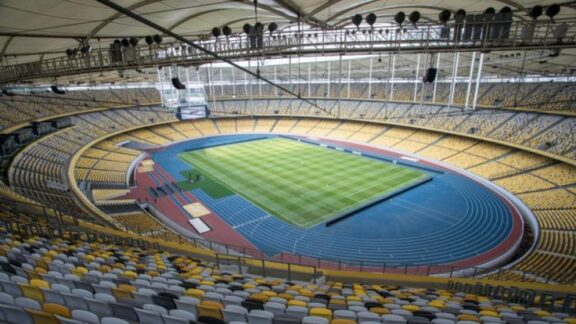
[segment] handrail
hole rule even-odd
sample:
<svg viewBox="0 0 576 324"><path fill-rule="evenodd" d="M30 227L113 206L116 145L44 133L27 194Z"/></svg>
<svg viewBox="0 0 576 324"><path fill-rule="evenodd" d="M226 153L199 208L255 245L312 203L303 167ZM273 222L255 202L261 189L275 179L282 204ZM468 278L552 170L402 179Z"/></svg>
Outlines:
<svg viewBox="0 0 576 324"><path fill-rule="evenodd" d="M389 52L420 53L442 52L553 49L571 48L576 46L576 19L566 19L568 33L560 42L554 33L556 26L549 21L533 21L528 23L521 21L494 21L487 23L452 23L445 25L430 23L420 24L418 28L399 28L395 27L357 30L348 28L332 30L284 31L263 34L262 49L254 48L250 42L251 37L242 34L222 39L199 41L198 44L219 55L231 59L249 58L257 55L268 57L299 55L327 54ZM123 48L98 49L86 54L56 57L27 63L0 66L0 82L5 83L48 76L57 76L122 69L177 64L203 64L215 61L213 57L193 48L176 42L154 46L143 46Z"/></svg>

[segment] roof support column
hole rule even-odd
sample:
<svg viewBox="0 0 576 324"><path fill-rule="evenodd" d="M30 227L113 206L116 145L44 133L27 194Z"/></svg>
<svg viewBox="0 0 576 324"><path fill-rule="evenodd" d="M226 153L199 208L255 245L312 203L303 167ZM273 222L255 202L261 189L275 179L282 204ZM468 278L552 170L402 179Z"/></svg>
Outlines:
<svg viewBox="0 0 576 324"><path fill-rule="evenodd" d="M342 96L340 95L342 90L342 54L340 54L339 57L338 76L338 95L337 93L338 99L338 111L337 118L341 118L341 98Z"/></svg>
<svg viewBox="0 0 576 324"><path fill-rule="evenodd" d="M372 97L372 81L373 63L373 58L371 55L369 63L369 68L368 93L368 99L371 99Z"/></svg>
<svg viewBox="0 0 576 324"><path fill-rule="evenodd" d="M249 92L250 108L250 114L253 118L254 114L253 96L252 89L252 78L248 79L249 84L248 85ZM249 65L248 69L251 71L251 60L249 59L248 61Z"/></svg>
<svg viewBox="0 0 576 324"><path fill-rule="evenodd" d="M274 82L277 83L278 83L277 72L277 65L274 65ZM278 88L275 88L275 97L279 96L278 95Z"/></svg>
<svg viewBox="0 0 576 324"><path fill-rule="evenodd" d="M224 84L223 73L223 69L224 68L220 67L220 72L219 70L221 86L220 88L221 92L221 96L224 97Z"/></svg>
<svg viewBox="0 0 576 324"><path fill-rule="evenodd" d="M435 103L436 101L437 86L440 74L440 68L439 66L441 53L439 51L437 54L436 66L435 66L437 70L436 79L434 83L433 90L432 102Z"/></svg>
<svg viewBox="0 0 576 324"><path fill-rule="evenodd" d="M235 76L234 70L236 69L230 69L232 73L232 85L233 95L234 99L236 97Z"/></svg>
<svg viewBox="0 0 576 324"><path fill-rule="evenodd" d="M475 110L477 105L480 83L482 72L484 56L484 53L480 53L480 59L478 64L478 68L476 80L476 85L474 97L473 106L472 108Z"/></svg>
<svg viewBox="0 0 576 324"><path fill-rule="evenodd" d="M290 91L293 91L292 82L292 56L289 56L289 67L288 65L289 71L289 87ZM289 114L291 118L293 116L292 105L292 98L290 98L289 107Z"/></svg>
<svg viewBox="0 0 576 324"><path fill-rule="evenodd" d="M417 96L417 91L419 83L418 81L419 71L420 65L421 55L420 52L417 56L417 64L415 72L414 87L413 98L413 102L416 102Z"/></svg>
<svg viewBox="0 0 576 324"><path fill-rule="evenodd" d="M394 88L395 67L396 61L396 55L394 54L392 54L392 63L390 81L390 99L388 100L393 100Z"/></svg>
<svg viewBox="0 0 576 324"><path fill-rule="evenodd" d="M469 69L469 75L467 88L465 102L464 108L468 108L469 106L469 99L471 90L472 82L474 71L475 60L476 56L476 52L473 52Z"/></svg>
<svg viewBox="0 0 576 324"><path fill-rule="evenodd" d="M328 66L327 67L327 81L326 96L327 98L331 96L331 61L327 61Z"/></svg>
<svg viewBox="0 0 576 324"><path fill-rule="evenodd" d="M351 81L351 61L349 58L348 63L348 77L347 94L347 98L350 99L350 95Z"/></svg>
<svg viewBox="0 0 576 324"><path fill-rule="evenodd" d="M457 75L458 69L460 52L457 52L454 59L453 65L452 76L450 92L448 107L451 107L453 104L455 88Z"/></svg>
<svg viewBox="0 0 576 324"><path fill-rule="evenodd" d="M309 63L308 66L308 97L311 97L311 63Z"/></svg>

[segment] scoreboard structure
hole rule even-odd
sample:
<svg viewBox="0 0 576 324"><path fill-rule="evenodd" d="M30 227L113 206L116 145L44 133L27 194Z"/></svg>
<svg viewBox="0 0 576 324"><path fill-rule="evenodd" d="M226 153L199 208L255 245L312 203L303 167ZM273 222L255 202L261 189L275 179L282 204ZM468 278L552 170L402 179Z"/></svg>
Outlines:
<svg viewBox="0 0 576 324"><path fill-rule="evenodd" d="M166 66L158 69L159 89L163 106L173 111L179 120L186 120L208 117L208 104L206 92L203 84L200 80L198 71L194 68L175 66Z"/></svg>

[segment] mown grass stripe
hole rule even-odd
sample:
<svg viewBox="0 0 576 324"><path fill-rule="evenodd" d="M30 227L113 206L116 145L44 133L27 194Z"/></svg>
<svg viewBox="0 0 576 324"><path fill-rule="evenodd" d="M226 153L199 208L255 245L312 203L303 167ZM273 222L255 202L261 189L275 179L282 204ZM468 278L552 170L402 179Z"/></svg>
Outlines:
<svg viewBox="0 0 576 324"><path fill-rule="evenodd" d="M396 165L361 156L285 139L268 139L203 149L181 154L181 158L270 213L290 223L303 227L310 226L341 212L383 195L409 183L425 177L423 173Z"/></svg>

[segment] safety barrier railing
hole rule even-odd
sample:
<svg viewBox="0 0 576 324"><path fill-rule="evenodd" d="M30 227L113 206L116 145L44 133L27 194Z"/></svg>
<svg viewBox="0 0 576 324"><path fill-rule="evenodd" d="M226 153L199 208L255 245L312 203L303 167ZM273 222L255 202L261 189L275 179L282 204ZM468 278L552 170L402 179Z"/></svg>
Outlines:
<svg viewBox="0 0 576 324"><path fill-rule="evenodd" d="M249 269L251 273L259 273L265 275L281 274L288 278L301 278L316 279L321 276L323 270L332 270L379 274L395 274L452 278L463 277L476 279L489 278L496 280L509 280L521 282L537 282L549 284L557 283L551 279L559 276L567 278L561 283L571 285L576 285L576 273L569 274L555 271L551 271L538 277L522 270L513 268L465 267L446 265L422 265L376 262L372 262L364 260L342 260L310 257L283 252L279 253L257 249L237 246L195 237L185 237L179 234L177 242L173 242L211 250L215 254L201 255L218 266L233 266L239 272ZM93 242L97 241L156 249L160 248L159 243L148 241L143 238L168 240L168 236L142 236L141 240L133 237L107 234L80 228L74 218L44 206L0 197L0 205L6 211L11 211L16 217L0 219L0 225L10 231L27 235L42 235L54 237L62 237L65 232L70 237L74 237ZM35 222L23 222L24 218L17 215L38 220ZM67 223L62 220L68 218Z"/></svg>

